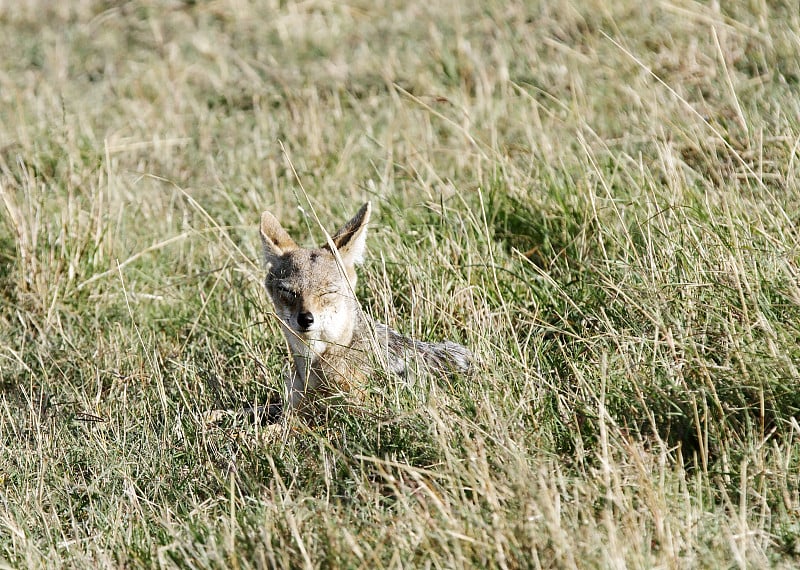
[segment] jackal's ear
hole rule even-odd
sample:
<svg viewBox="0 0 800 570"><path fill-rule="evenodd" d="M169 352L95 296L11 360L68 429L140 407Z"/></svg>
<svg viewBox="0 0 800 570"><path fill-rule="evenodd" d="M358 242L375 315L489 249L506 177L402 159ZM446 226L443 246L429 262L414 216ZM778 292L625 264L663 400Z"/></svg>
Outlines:
<svg viewBox="0 0 800 570"><path fill-rule="evenodd" d="M340 229L336 233L331 239L338 250L343 262L348 265L362 264L364 255L366 242L367 225L370 217L371 209L371 204L368 202L362 206L354 217L350 220Z"/></svg>
<svg viewBox="0 0 800 570"><path fill-rule="evenodd" d="M260 228L260 232L263 248L263 252L266 263L270 265L286 252L299 248L294 241L283 228L276 218L270 212L264 211L261 217Z"/></svg>

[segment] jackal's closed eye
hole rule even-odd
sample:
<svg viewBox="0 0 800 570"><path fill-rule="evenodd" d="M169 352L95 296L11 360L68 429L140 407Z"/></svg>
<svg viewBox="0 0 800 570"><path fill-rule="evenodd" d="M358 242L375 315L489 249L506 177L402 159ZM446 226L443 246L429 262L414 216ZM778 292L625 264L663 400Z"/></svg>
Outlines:
<svg viewBox="0 0 800 570"><path fill-rule="evenodd" d="M278 287L277 290L278 295L282 302L289 304L294 303L298 296L296 292L290 289L283 287Z"/></svg>

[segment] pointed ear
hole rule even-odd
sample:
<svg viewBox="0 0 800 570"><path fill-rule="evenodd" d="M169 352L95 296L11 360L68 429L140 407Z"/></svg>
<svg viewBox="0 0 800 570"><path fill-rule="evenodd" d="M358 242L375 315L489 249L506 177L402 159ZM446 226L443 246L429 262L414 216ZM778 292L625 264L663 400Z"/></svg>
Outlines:
<svg viewBox="0 0 800 570"><path fill-rule="evenodd" d="M338 250L343 262L347 265L351 266L362 263L365 251L367 227L371 212L371 205L368 201L359 210L355 216L340 229L336 233L332 238L332 241Z"/></svg>
<svg viewBox="0 0 800 570"><path fill-rule="evenodd" d="M263 248L263 252L265 261L268 266L272 264L281 256L285 253L298 248L297 244L294 241L283 228L275 217L269 212L264 211L261 217L260 228L260 232Z"/></svg>

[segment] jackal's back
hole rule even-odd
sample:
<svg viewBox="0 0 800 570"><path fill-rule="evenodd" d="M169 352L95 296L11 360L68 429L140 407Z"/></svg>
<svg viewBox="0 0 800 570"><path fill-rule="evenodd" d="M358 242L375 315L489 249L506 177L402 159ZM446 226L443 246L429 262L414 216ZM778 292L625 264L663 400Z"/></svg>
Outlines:
<svg viewBox="0 0 800 570"><path fill-rule="evenodd" d="M376 339L380 346L385 349L386 364L389 371L401 377L406 377L420 369L449 376L456 374L465 374L471 372L473 367L473 354L465 347L452 341L434 342L426 342L407 337L399 333L390 327L381 323L375 323L374 327Z"/></svg>

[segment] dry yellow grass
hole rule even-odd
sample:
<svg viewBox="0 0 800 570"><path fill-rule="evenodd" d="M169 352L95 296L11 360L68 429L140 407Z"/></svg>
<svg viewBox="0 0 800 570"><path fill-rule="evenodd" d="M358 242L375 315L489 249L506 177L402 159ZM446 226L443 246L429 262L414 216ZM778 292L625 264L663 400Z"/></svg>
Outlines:
<svg viewBox="0 0 800 570"><path fill-rule="evenodd" d="M28 2L0 4L0 567L599 567L795 567L800 561L799 249L800 11L795 3L601 2L283 2L214 1ZM406 333L427 339L448 337L472 347L485 366L477 378L444 385L431 379L410 387L373 378L374 407L333 411L321 426L208 425L209 411L265 402L280 389L285 352L260 283L257 228L258 213L269 208L297 235L322 235L309 211L332 225L368 197L377 209L359 292L367 310Z"/></svg>

